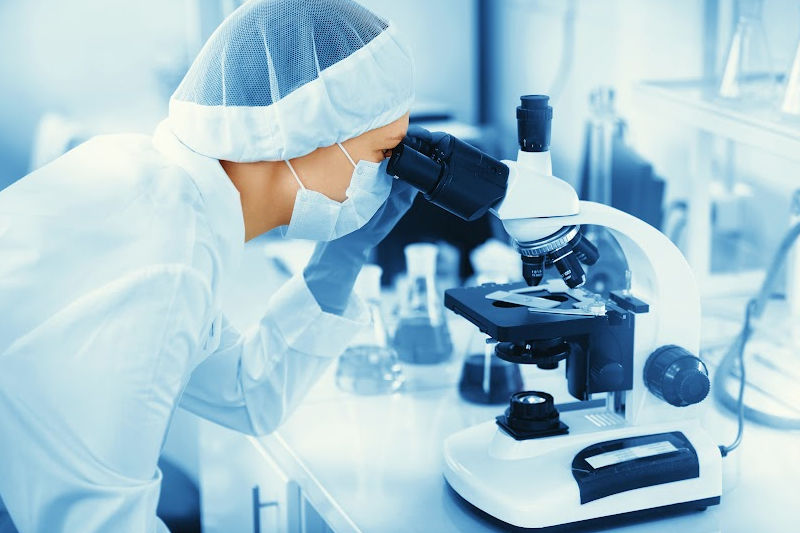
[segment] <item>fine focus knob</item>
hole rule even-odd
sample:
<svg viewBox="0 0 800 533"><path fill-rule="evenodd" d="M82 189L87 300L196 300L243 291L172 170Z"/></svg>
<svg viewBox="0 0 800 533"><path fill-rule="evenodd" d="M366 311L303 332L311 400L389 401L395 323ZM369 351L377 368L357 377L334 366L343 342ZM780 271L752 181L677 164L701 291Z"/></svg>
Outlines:
<svg viewBox="0 0 800 533"><path fill-rule="evenodd" d="M591 376L593 384L593 388L597 391L602 390L617 390L622 387L625 379L625 371L623 365L618 362L607 362L591 369Z"/></svg>
<svg viewBox="0 0 800 533"><path fill-rule="evenodd" d="M681 347L674 345L667 345L658 349L649 356L644 368L644 382L654 395L672 405L681 407L699 403L706 397L710 389L710 383L706 366L700 359Z"/></svg>

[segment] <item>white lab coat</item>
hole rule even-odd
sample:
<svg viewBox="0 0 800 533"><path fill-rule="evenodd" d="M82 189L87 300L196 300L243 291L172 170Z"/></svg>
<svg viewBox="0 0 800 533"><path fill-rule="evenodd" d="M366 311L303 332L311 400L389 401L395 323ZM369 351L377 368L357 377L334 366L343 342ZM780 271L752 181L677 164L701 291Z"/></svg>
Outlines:
<svg viewBox="0 0 800 533"><path fill-rule="evenodd" d="M342 352L356 330L369 319L363 305L354 298L343 317L322 312L300 276L288 281L271 299L261 323L245 336L238 333L220 313L225 286L236 271L245 238L239 195L217 161L191 152L162 123L154 138L134 135L97 137L0 192L0 494L20 532L165 531L155 514L161 477L156 465L171 416L178 405L216 422L247 433L264 434L277 427L333 358Z"/></svg>

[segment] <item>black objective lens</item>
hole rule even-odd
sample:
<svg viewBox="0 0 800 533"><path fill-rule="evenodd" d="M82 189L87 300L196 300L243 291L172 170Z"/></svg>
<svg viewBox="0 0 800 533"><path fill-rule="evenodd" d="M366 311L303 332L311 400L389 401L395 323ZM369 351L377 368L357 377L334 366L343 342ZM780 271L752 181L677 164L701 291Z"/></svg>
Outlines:
<svg viewBox="0 0 800 533"><path fill-rule="evenodd" d="M545 269L551 265L555 265L561 276L570 288L575 288L583 285L587 279L582 264L593 266L599 259L598 249L580 232L578 226L566 226L547 237L534 241L516 244L521 254L523 277L529 286L536 286L542 281Z"/></svg>
<svg viewBox="0 0 800 533"><path fill-rule="evenodd" d="M578 256L571 251L554 260L554 264L568 287L572 288L576 288L581 286L585 283L586 279L585 273L580 263Z"/></svg>
<svg viewBox="0 0 800 533"><path fill-rule="evenodd" d="M576 244L573 250L580 262L588 266L594 265L599 258L599 252L596 246L583 236L580 239Z"/></svg>
<svg viewBox="0 0 800 533"><path fill-rule="evenodd" d="M530 256L522 256L522 267L523 277L528 286L538 286L544 277L545 261L544 257L540 256L528 257Z"/></svg>

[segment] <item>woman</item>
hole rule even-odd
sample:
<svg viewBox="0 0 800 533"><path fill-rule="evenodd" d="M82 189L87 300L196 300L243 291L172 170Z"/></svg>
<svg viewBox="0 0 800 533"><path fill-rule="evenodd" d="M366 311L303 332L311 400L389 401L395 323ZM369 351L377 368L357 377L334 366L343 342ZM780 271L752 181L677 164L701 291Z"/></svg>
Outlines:
<svg viewBox="0 0 800 533"><path fill-rule="evenodd" d="M349 294L369 250L387 234L413 201L414 191L386 175L382 161L405 135L412 98L412 61L389 24L350 0L253 0L238 10L214 32L170 101L170 114L153 136L120 135L95 138L0 192L0 427L0 495L19 531L165 531L155 512L161 482L156 463L174 408L181 406L218 423L255 435L274 430L367 318L361 303ZM279 226L287 226L286 236L319 241L308 267L274 294L259 327L242 336L220 314L225 289L235 271L245 241Z"/></svg>

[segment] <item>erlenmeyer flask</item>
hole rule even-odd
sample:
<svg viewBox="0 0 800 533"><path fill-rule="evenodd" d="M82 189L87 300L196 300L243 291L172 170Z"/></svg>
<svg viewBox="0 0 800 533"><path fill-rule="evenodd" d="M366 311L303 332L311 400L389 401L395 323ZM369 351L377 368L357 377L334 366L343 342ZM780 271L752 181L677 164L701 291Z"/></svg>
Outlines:
<svg viewBox="0 0 800 533"><path fill-rule="evenodd" d="M434 244L420 243L408 245L405 249L408 279L405 294L400 303L400 313L393 341L401 362L422 365L431 365L449 361L452 354L452 344L443 313L443 309L435 283L437 248Z"/></svg>
<svg viewBox="0 0 800 533"><path fill-rule="evenodd" d="M800 42L798 42L796 53L787 80L786 89L781 108L784 113L800 116Z"/></svg>
<svg viewBox="0 0 800 533"><path fill-rule="evenodd" d="M336 382L340 389L357 394L369 395L390 393L398 390L404 381L396 352L388 343L388 338L380 309L380 281L383 269L376 265L365 265L357 280L355 290L365 301L369 309L371 317L370 325L359 333L344 354L339 358L336 376Z"/></svg>
<svg viewBox="0 0 800 533"><path fill-rule="evenodd" d="M770 52L762 17L763 0L738 0L740 17L729 48L719 88L719 95L724 98L755 103L768 103L774 100L778 86L778 79L773 67L773 59Z"/></svg>

